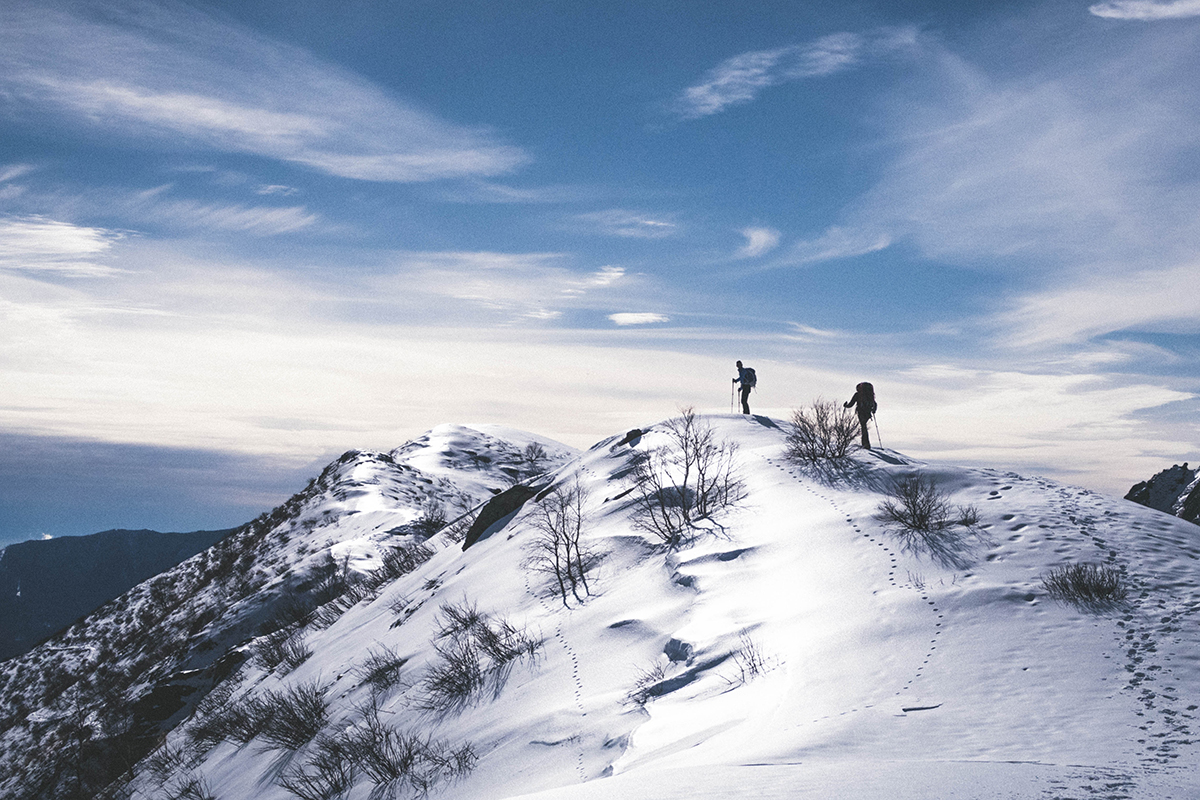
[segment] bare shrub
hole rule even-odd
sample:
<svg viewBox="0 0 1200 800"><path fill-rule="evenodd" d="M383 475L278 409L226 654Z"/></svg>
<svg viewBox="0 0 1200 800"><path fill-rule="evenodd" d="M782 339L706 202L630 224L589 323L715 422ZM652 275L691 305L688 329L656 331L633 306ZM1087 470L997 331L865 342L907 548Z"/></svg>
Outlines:
<svg viewBox="0 0 1200 800"><path fill-rule="evenodd" d="M747 633L742 633L739 638L739 647L731 653L732 659L738 674L729 682L736 684L743 684L765 673L775 666L772 659L768 659L764 654L759 643Z"/></svg>
<svg viewBox="0 0 1200 800"><path fill-rule="evenodd" d="M302 636L285 631L279 631L260 638L252 647L254 662L266 671L273 671L282 666L285 674L295 669L312 655L312 650L306 644Z"/></svg>
<svg viewBox="0 0 1200 800"><path fill-rule="evenodd" d="M425 543L390 548L384 553L380 570L389 580L394 580L412 572L431 558L435 551Z"/></svg>
<svg viewBox="0 0 1200 800"><path fill-rule="evenodd" d="M1042 578L1042 584L1050 597L1058 601L1072 604L1085 609L1093 610L1115 605L1126 599L1128 591L1123 572L1115 566L1084 563L1067 565L1055 568Z"/></svg>
<svg viewBox="0 0 1200 800"><path fill-rule="evenodd" d="M659 659L646 668L639 668L633 686L625 697L629 702L639 707L644 707L654 695L653 689L666 679L666 665Z"/></svg>
<svg viewBox="0 0 1200 800"><path fill-rule="evenodd" d="M452 780L469 772L478 760L470 744L456 749L443 741L413 733L402 732L383 723L375 706L367 708L364 721L350 736L349 747L359 768L376 785L371 794L372 798L395 798L406 792L422 798L443 780Z"/></svg>
<svg viewBox="0 0 1200 800"><path fill-rule="evenodd" d="M901 478L893 482L888 496L879 506L876 518L885 523L889 532L899 538L905 551L926 552L936 560L951 566L963 567L968 564L966 553L971 539L977 535L978 510L972 507L954 507L932 478L918 474Z"/></svg>
<svg viewBox="0 0 1200 800"><path fill-rule="evenodd" d="M204 778L191 774L181 777L168 793L169 800L217 800Z"/></svg>
<svg viewBox="0 0 1200 800"><path fill-rule="evenodd" d="M601 560L601 553L583 542L583 534L588 523L586 507L588 500L587 489L576 479L568 486L557 486L532 506L530 520L537 532L526 547L525 565L532 570L549 576L564 605L569 607L568 598L573 597L580 604L591 592L587 576Z"/></svg>
<svg viewBox="0 0 1200 800"><path fill-rule="evenodd" d="M261 700L266 720L259 737L272 749L297 750L315 738L326 725L328 716L328 702L325 697L326 688L315 681L310 681L279 691L271 691L264 693Z"/></svg>
<svg viewBox="0 0 1200 800"><path fill-rule="evenodd" d="M745 484L736 468L737 443L717 439L714 430L689 407L685 407L679 416L662 424L668 440L667 444L638 455L631 464L631 475L637 487L634 497L634 525L659 539L665 546L673 548L683 543L697 521L744 498Z"/></svg>
<svg viewBox="0 0 1200 800"><path fill-rule="evenodd" d="M222 741L233 738L230 734L231 728L227 722L230 709L236 705L232 698L238 683L236 679L229 679L215 686L204 698L199 701L186 729L189 745L203 755Z"/></svg>
<svg viewBox="0 0 1200 800"><path fill-rule="evenodd" d="M860 435L860 426L857 416L837 402L817 398L809 407L793 411L790 429L787 435L785 454L791 460L802 463L813 464L844 458L848 455Z"/></svg>
<svg viewBox="0 0 1200 800"><path fill-rule="evenodd" d="M438 500L434 498L428 498L422 505L421 516L410 525L411 529L418 535L424 538L428 538L439 532L447 523L446 511L444 505Z"/></svg>
<svg viewBox="0 0 1200 800"><path fill-rule="evenodd" d="M261 734L270 721L271 709L260 697L250 696L226 704L220 710L189 730L189 736L200 745L212 745L228 740L243 744L247 744Z"/></svg>
<svg viewBox="0 0 1200 800"><path fill-rule="evenodd" d="M535 656L543 642L502 617L495 618L479 611L475 605L465 602L443 605L440 611L440 628L434 644L438 657L421 682L421 695L418 704L422 709L438 713L456 713L478 699L485 689L490 689L494 697L498 695L517 661Z"/></svg>
<svg viewBox="0 0 1200 800"><path fill-rule="evenodd" d="M315 740L305 763L289 768L278 780L278 784L302 800L339 800L347 796L359 778L364 777L375 785L369 795L372 800L390 800L404 796L417 798L424 797L440 784L465 775L476 765L477 757L469 743L457 748L442 740L397 730L382 721L377 704L372 703L363 709L363 719L352 728L333 735L322 735Z"/></svg>
<svg viewBox="0 0 1200 800"><path fill-rule="evenodd" d="M384 691L398 685L401 681L401 671L407 659L398 655L394 650L385 647L370 651L366 660L355 667L355 674L364 682L368 683L377 691Z"/></svg>
<svg viewBox="0 0 1200 800"><path fill-rule="evenodd" d="M347 795L352 788L359 773L348 738L344 735L331 736L323 734L316 739L306 762L289 768L278 779L278 784L302 800L339 800Z"/></svg>

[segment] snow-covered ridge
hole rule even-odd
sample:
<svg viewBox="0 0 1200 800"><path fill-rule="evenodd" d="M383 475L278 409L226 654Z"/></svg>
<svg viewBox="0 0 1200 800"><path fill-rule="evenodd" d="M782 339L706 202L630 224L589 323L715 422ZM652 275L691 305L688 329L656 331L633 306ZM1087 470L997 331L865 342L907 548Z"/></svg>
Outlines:
<svg viewBox="0 0 1200 800"><path fill-rule="evenodd" d="M507 441L504 428L444 425L390 453L353 451L344 454L284 504L237 530L215 546L129 591L30 653L0 665L0 797L60 797L78 791L78 776L55 755L66 757L72 729L65 721L83 714L96 752L87 754L97 764L83 780L106 783L102 776L121 772L128 766L109 752L112 741L122 741L125 752L135 752L188 714L206 692L251 655L242 645L289 607L310 602L312 595L361 573L377 570L390 550L428 536L418 523L432 512L451 516L468 511L534 468L545 469L570 457L575 451L558 443L517 432ZM545 455L533 466L523 451L537 441Z"/></svg>
<svg viewBox="0 0 1200 800"><path fill-rule="evenodd" d="M538 492L464 551L447 531L426 540L385 581L335 596L314 613L261 614L261 596L317 590L344 568L381 574L392 541L416 545L420 509L444 477L460 491L484 475L505 476L493 453L509 447L451 430L387 454L348 453L289 508L243 532L251 576L264 564L269 581L240 600L234 591L195 641L214 629L243 632L223 662L176 659L158 682L141 678L140 687L181 687L193 663L195 693L211 690L190 719L171 718L165 743L136 770L134 797L290 798L415 796L421 787L445 798L553 798L802 797L909 798L1076 797L1191 798L1200 795L1200 748L1194 732L1200 686L1200 536L1195 526L1132 503L1012 472L921 463L891 451L857 452L844 464L814 472L784 458L786 424L763 417L700 417L717 442L734 443L735 500L694 519L688 536L669 548L639 521L639 464L673 440L664 422L616 436L549 467L556 493ZM907 547L876 515L892 482L915 473L934 480L955 507L974 507L978 518L949 559ZM544 549L546 511L561 497L578 499L583 551L594 557L586 589L568 596L530 559ZM1051 600L1042 578L1073 563L1100 565L1120 574L1129 591L1125 601L1087 609ZM2 740L8 746L60 724L70 705L34 704ZM117 616L139 613L144 596L133 592ZM512 481L509 477L476 485L491 495ZM188 596L216 597L215 579ZM411 756L406 774L396 770L400 750ZM292 654L273 661L273 643Z"/></svg>

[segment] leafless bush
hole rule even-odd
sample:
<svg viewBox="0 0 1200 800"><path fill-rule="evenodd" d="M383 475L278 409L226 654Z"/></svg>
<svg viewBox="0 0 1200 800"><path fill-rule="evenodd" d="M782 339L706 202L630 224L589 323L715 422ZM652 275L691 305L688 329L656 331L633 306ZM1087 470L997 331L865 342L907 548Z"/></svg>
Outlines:
<svg viewBox="0 0 1200 800"><path fill-rule="evenodd" d="M747 633L742 633L739 638L739 648L732 653L732 659L737 670L737 675L729 682L741 685L765 673L775 665L764 654L759 644Z"/></svg>
<svg viewBox="0 0 1200 800"><path fill-rule="evenodd" d="M659 659L646 668L639 668L633 686L625 697L629 702L639 707L644 707L654 695L652 690L666 679L666 665Z"/></svg>
<svg viewBox="0 0 1200 800"><path fill-rule="evenodd" d="M239 682L234 679L227 679L213 688L205 697L198 702L192 717L187 724L186 733L190 747L202 754L226 739L231 738L226 720L230 708L235 705L232 697Z"/></svg>
<svg viewBox="0 0 1200 800"><path fill-rule="evenodd" d="M377 800L390 800L406 793L419 797L425 796L441 781L454 779L469 772L478 760L470 744L456 749L443 741L420 735L402 732L383 723L379 716L377 707L372 706L367 711L363 724L355 730L350 739L350 749L360 769L376 785L370 796Z"/></svg>
<svg viewBox="0 0 1200 800"><path fill-rule="evenodd" d="M434 550L426 544L420 543L406 546L389 548L384 554L382 560L382 565L379 571L390 580L394 580L412 572L431 558L434 554Z"/></svg>
<svg viewBox="0 0 1200 800"><path fill-rule="evenodd" d="M158 788L162 789L172 777L184 769L189 760L187 749L181 746L164 743L141 763L139 774L151 780Z"/></svg>
<svg viewBox="0 0 1200 800"><path fill-rule="evenodd" d="M421 683L421 697L418 704L422 709L438 713L455 713L475 701L485 689L490 688L494 696L500 692L514 664L521 659L534 657L542 644L542 640L528 634L525 629L514 625L504 618L494 618L479 611L475 605L465 602L443 605L440 611L440 629L434 644L439 659L429 669Z"/></svg>
<svg viewBox="0 0 1200 800"><path fill-rule="evenodd" d="M302 800L338 800L347 796L361 775L375 784L369 795L371 800L390 800L404 796L416 798L425 797L440 783L458 778L472 770L478 760L470 744L455 748L444 741L398 730L383 722L377 705L372 704L363 709L364 718L353 728L331 736L323 734L314 741L307 761L286 771L277 782Z"/></svg>
<svg viewBox="0 0 1200 800"><path fill-rule="evenodd" d="M328 702L325 697L326 688L315 681L310 681L279 691L265 692L261 700L267 720L259 736L272 749L298 750L319 734L326 724L328 715Z"/></svg>
<svg viewBox="0 0 1200 800"><path fill-rule="evenodd" d="M418 535L424 538L428 538L439 532L447 524L447 519L445 507L440 501L434 498L428 498L422 505L421 516L411 524L411 529Z"/></svg>
<svg viewBox="0 0 1200 800"><path fill-rule="evenodd" d="M681 545L697 521L744 498L745 484L736 468L737 444L728 440L718 440L710 425L697 416L692 407L682 409L681 415L662 424L669 443L639 455L631 464L631 475L637 487L634 497L634 524L672 548Z"/></svg>
<svg viewBox="0 0 1200 800"><path fill-rule="evenodd" d="M194 724L189 730L189 736L199 747L212 746L226 740L247 744L259 735L270 721L270 709L259 696L251 696L226 704L219 711Z"/></svg>
<svg viewBox="0 0 1200 800"><path fill-rule="evenodd" d="M1118 567L1085 563L1068 565L1054 568L1042 579L1042 583L1049 596L1058 601L1068 603L1090 610L1099 609L1117 604L1126 599L1128 591L1123 572Z"/></svg>
<svg viewBox="0 0 1200 800"><path fill-rule="evenodd" d="M181 777L168 793L169 800L217 800L204 778L191 774Z"/></svg>
<svg viewBox="0 0 1200 800"><path fill-rule="evenodd" d="M339 800L345 797L353 787L359 772L347 737L341 734L332 736L323 734L316 739L306 762L292 767L285 771L278 780L279 785L302 800Z"/></svg>
<svg viewBox="0 0 1200 800"><path fill-rule="evenodd" d="M285 673L295 669L312 655L312 650L306 645L303 636L285 630L272 633L257 640L253 647L253 657L256 664L266 671L273 671L283 665Z"/></svg>
<svg viewBox="0 0 1200 800"><path fill-rule="evenodd" d="M827 461L845 458L860 436L860 425L856 416L836 402L817 398L810 407L793 411L791 426L786 439L786 455L790 460L807 464L819 464Z"/></svg>
<svg viewBox="0 0 1200 800"><path fill-rule="evenodd" d="M965 555L970 539L977 534L978 511L972 506L954 507L932 478L918 474L901 478L893 483L888 496L879 506L876 518L885 523L889 532L898 537L906 550L927 553L937 560L952 566L961 567L967 564Z"/></svg>
<svg viewBox="0 0 1200 800"><path fill-rule="evenodd" d="M588 500L587 489L576 479L568 486L557 486L532 507L530 521L537 531L526 548L525 565L532 570L549 576L565 607L570 596L582 604L584 597L591 594L588 575L601 559L600 553L583 542L583 534L588 522L586 507Z"/></svg>
<svg viewBox="0 0 1200 800"><path fill-rule="evenodd" d="M377 691L384 691L393 687L401 682L401 670L407 659L400 656L392 649L385 647L379 649L370 651L366 660L355 668L355 674L363 681L370 684Z"/></svg>

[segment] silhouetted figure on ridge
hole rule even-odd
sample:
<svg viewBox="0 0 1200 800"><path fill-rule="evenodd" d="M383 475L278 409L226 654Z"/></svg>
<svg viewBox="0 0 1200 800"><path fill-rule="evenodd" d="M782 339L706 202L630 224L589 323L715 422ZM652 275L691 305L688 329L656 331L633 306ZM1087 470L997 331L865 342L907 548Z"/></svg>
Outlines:
<svg viewBox="0 0 1200 800"><path fill-rule="evenodd" d="M873 386L868 382L857 383L855 395L843 405L845 409L857 405L856 411L860 425L861 433L861 446L865 449L871 449L869 438L869 429L868 425L877 408Z"/></svg>
<svg viewBox="0 0 1200 800"><path fill-rule="evenodd" d="M748 405L748 398L752 389L756 386L756 374L753 368L748 367L744 367L742 361L739 360L735 363L738 370L738 377L733 379L733 383L739 384L741 389L741 396L742 413L748 415L751 413Z"/></svg>

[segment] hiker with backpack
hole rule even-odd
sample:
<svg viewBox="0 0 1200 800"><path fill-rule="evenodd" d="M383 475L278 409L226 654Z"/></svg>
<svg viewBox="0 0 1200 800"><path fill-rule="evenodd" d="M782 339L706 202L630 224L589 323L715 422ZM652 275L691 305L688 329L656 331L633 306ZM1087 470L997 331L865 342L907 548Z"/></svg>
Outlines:
<svg viewBox="0 0 1200 800"><path fill-rule="evenodd" d="M877 409L877 405L872 384L868 382L857 383L855 395L844 404L844 408L850 408L857 405L856 411L860 425L861 433L861 446L865 449L871 449L868 424Z"/></svg>
<svg viewBox="0 0 1200 800"><path fill-rule="evenodd" d="M748 415L751 413L748 405L748 398L751 391L756 385L756 378L755 369L748 367L744 367L742 362L739 360L735 363L738 371L738 377L733 379L733 383L740 384L741 392L741 397L742 413Z"/></svg>

